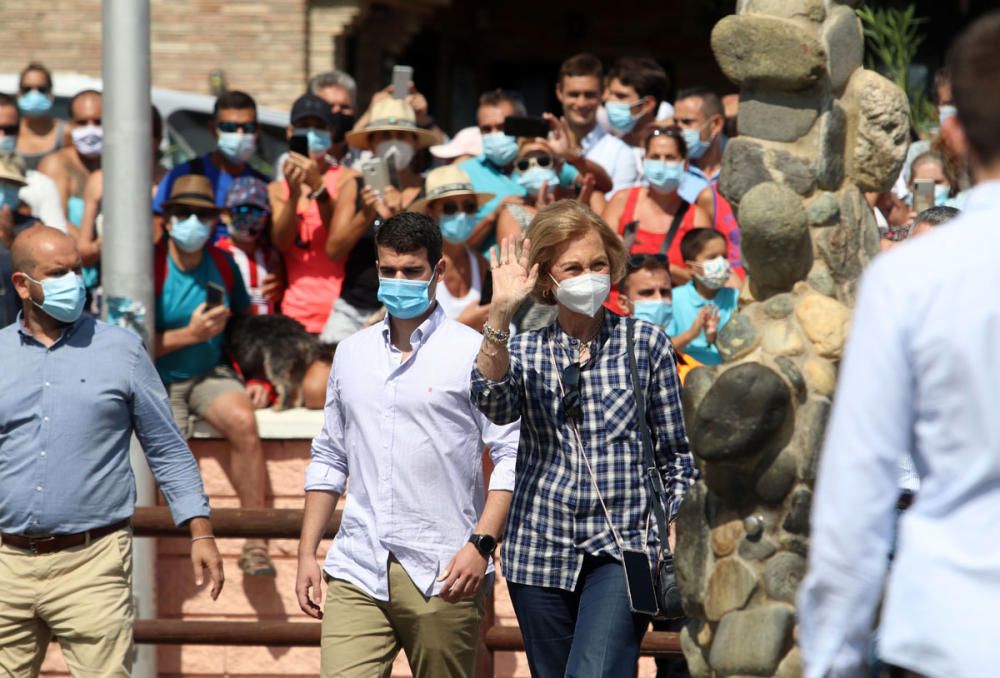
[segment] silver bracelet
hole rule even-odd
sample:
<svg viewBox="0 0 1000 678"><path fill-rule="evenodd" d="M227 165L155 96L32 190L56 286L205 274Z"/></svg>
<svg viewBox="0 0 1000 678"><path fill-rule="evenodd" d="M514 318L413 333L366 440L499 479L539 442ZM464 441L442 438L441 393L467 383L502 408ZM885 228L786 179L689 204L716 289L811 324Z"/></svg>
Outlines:
<svg viewBox="0 0 1000 678"><path fill-rule="evenodd" d="M504 332L491 327L488 323L484 323L483 329L484 336L487 340L505 347L510 337L510 331Z"/></svg>
<svg viewBox="0 0 1000 678"><path fill-rule="evenodd" d="M192 544L193 543L200 540L210 540L208 539L214 540L216 536L212 535L204 535L202 536L192 537L191 540Z"/></svg>

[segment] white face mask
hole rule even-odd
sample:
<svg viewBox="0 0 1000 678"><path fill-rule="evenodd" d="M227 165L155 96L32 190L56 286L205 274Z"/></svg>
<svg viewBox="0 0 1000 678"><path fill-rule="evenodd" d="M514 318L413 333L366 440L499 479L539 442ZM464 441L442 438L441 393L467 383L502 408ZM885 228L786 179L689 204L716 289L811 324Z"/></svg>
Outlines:
<svg viewBox="0 0 1000 678"><path fill-rule="evenodd" d="M402 170L408 166L414 157L415 150L412 144L408 142L396 139L382 141L375 145L374 150L376 156L383 159L390 161L390 157L394 163L397 170Z"/></svg>
<svg viewBox="0 0 1000 678"><path fill-rule="evenodd" d="M550 276L557 286L555 294L557 301L570 310L591 317L595 316L607 298L611 288L611 280L609 275L605 274L588 273L564 280L560 283Z"/></svg>
<svg viewBox="0 0 1000 678"><path fill-rule="evenodd" d="M73 128L71 134L74 145L76 149L81 155L91 158L101 156L103 147L103 132L102 127L91 125Z"/></svg>
<svg viewBox="0 0 1000 678"><path fill-rule="evenodd" d="M730 278L732 271L730 262L724 257L721 256L702 262L701 266L703 271L701 275L695 274L696 277L707 287L711 289L719 289L723 287Z"/></svg>

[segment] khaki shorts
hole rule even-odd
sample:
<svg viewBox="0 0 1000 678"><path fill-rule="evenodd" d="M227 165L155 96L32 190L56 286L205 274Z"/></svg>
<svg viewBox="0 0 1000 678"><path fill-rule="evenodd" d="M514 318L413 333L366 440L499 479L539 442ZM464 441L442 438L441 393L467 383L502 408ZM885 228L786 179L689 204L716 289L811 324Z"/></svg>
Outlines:
<svg viewBox="0 0 1000 678"><path fill-rule="evenodd" d="M190 437L196 419L203 416L211 405L219 396L232 392L245 392L245 387L233 368L221 364L208 372L195 378L171 383L167 387L171 406L175 421L185 437Z"/></svg>
<svg viewBox="0 0 1000 678"><path fill-rule="evenodd" d="M0 676L11 677L37 676L52 637L58 640L71 675L92 678L125 678L131 674L133 648L132 545L131 529L126 527L87 544L47 554L36 554L0 543Z"/></svg>

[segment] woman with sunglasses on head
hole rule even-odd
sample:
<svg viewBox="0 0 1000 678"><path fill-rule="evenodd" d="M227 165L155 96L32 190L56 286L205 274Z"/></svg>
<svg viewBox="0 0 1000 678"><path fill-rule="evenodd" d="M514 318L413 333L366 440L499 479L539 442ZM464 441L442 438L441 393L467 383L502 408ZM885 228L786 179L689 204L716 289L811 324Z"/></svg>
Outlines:
<svg viewBox="0 0 1000 678"><path fill-rule="evenodd" d="M663 253L668 255L672 284L679 285L688 282L691 276L684 263L679 244L685 233L694 228L711 227L711 218L702 208L684 201L676 192L687 166L687 149L679 126L652 127L646 135L644 142L645 157L643 163L644 185L620 191L613 196L602 215L609 224L615 225L630 254L644 254Z"/></svg>
<svg viewBox="0 0 1000 678"><path fill-rule="evenodd" d="M440 227L443 239L442 256L445 262L444 280L437 288L436 298L446 316L481 332L490 306L480 303L488 268L485 260L467 244L477 222L476 216L480 207L494 197L491 193L476 193L467 174L458 165L447 165L430 171L425 180L424 197L413 204L411 210L428 214Z"/></svg>
<svg viewBox="0 0 1000 678"><path fill-rule="evenodd" d="M336 299L320 334L321 341L336 344L362 328L379 313L382 305L378 298L379 278L376 266L375 232L379 225L392 216L410 208L423 191L423 180L416 169L419 151L440 141L437 134L419 126L414 109L403 100L387 97L374 99L369 112L362 117L363 125L346 135L347 144L358 150L372 152L376 158L383 160L390 180L388 185L377 189L368 185L362 174L354 169L345 170L330 232L325 244L326 255L331 259L345 261L344 281L340 296Z"/></svg>
<svg viewBox="0 0 1000 678"><path fill-rule="evenodd" d="M697 478L684 427L675 354L664 331L651 323L629 320L602 308L612 285L623 277L628 255L619 237L598 215L576 201L562 200L541 209L532 221L521 246L510 236L490 256L494 294L472 380L472 401L494 423L521 421L521 441L513 499L506 526L502 562L532 673L537 678L573 676L635 676L640 643L651 617L638 612L633 589L626 586L623 560L656 567L662 533L652 516L661 506L669 517L675 515L685 492ZM510 336L506 330L514 313L530 293L539 302L557 307L557 320L543 329ZM664 501L645 474L644 429L651 434L653 459L667 493ZM631 358L634 354L639 390L633 389Z"/></svg>
<svg viewBox="0 0 1000 678"><path fill-rule="evenodd" d="M21 115L20 126L17 136L16 152L25 160L26 169L35 170L44 156L63 148L66 142L65 135L65 122L51 114L54 101L51 73L46 67L38 63L30 63L20 74L17 103Z"/></svg>

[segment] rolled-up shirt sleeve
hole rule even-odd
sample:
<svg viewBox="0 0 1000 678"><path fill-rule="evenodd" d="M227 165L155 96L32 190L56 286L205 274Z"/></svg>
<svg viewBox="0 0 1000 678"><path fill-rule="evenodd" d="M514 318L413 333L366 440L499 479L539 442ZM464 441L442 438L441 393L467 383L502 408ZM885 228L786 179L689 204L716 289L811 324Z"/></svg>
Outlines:
<svg viewBox="0 0 1000 678"><path fill-rule="evenodd" d="M166 391L148 355L140 343L136 343L132 359L130 411L134 430L143 449L154 477L167 502L174 522L179 526L196 517L208 517L210 513L208 498L205 493L199 467L185 439L174 421Z"/></svg>
<svg viewBox="0 0 1000 678"><path fill-rule="evenodd" d="M311 449L311 461L306 470L305 491L325 491L340 494L344 493L348 476L348 460L344 446L344 422L341 404L339 379L341 358L342 353L337 353L335 358L327 388L326 404L324 410L324 424L320 433L313 441Z"/></svg>
<svg viewBox="0 0 1000 678"><path fill-rule="evenodd" d="M518 335L511 339L509 347L509 367L506 376L501 381L493 381L484 377L477 366L473 366L471 380L471 396L473 404L492 422L499 425L511 424L520 418L523 388L521 366L519 355L520 341L523 335Z"/></svg>
<svg viewBox="0 0 1000 678"><path fill-rule="evenodd" d="M482 433L482 441L489 449L494 466L490 479L489 486L489 491L513 491L515 479L515 469L520 437L520 419L511 424L501 425L492 424L483 414L476 412L475 417Z"/></svg>
<svg viewBox="0 0 1000 678"><path fill-rule="evenodd" d="M667 335L662 332L654 332L649 344L651 372L651 379L649 387L650 399L646 409L647 422L651 428L656 462L663 476L663 482L670 502L669 517L676 515L685 493L697 480L699 476L690 449L684 421L681 400L681 386L676 367L676 355Z"/></svg>

